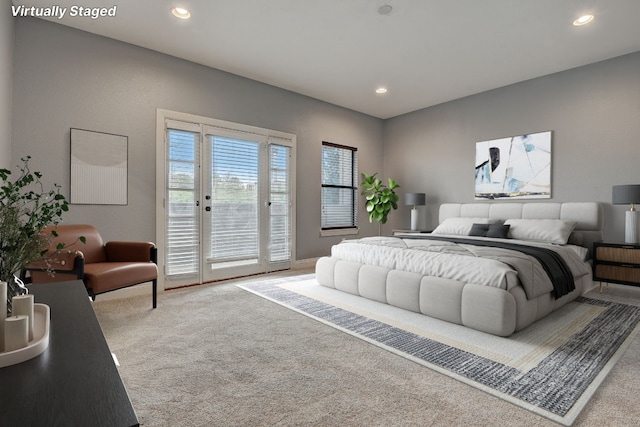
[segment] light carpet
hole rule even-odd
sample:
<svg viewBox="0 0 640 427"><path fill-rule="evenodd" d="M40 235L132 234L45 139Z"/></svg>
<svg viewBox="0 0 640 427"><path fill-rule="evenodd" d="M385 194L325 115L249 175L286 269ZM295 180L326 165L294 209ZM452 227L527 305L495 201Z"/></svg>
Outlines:
<svg viewBox="0 0 640 427"><path fill-rule="evenodd" d="M571 425L639 330L640 307L589 298L581 298L520 332L506 338L494 336L328 288L320 286L312 274L287 279L261 281L237 286L327 324L411 360L564 425Z"/></svg>

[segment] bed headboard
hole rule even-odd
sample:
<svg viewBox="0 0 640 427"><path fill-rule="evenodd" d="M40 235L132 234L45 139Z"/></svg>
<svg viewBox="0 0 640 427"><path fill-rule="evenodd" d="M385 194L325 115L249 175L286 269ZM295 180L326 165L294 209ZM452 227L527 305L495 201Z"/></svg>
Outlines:
<svg viewBox="0 0 640 427"><path fill-rule="evenodd" d="M599 202L585 202L543 203L539 202L525 203L497 203L470 203L466 204L454 203L445 203L440 206L439 213L439 224L449 217L479 217L505 220L510 219L558 219L576 221L577 224L569 239L569 243L583 246L592 251L594 241L603 240L603 208Z"/></svg>

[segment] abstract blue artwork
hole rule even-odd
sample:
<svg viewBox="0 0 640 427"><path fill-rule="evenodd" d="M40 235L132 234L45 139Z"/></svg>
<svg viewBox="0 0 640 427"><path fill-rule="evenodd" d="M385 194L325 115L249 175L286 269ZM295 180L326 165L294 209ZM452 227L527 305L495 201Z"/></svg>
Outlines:
<svg viewBox="0 0 640 427"><path fill-rule="evenodd" d="M551 131L527 134L480 142L476 142L475 175L475 199L532 198L551 198Z"/></svg>

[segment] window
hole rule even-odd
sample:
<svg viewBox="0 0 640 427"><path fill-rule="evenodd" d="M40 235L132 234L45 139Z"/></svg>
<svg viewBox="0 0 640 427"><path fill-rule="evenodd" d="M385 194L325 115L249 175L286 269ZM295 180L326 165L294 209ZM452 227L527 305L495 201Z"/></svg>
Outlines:
<svg viewBox="0 0 640 427"><path fill-rule="evenodd" d="M357 200L358 182L357 149L328 142L322 142L322 164L321 225L323 230L357 229Z"/></svg>

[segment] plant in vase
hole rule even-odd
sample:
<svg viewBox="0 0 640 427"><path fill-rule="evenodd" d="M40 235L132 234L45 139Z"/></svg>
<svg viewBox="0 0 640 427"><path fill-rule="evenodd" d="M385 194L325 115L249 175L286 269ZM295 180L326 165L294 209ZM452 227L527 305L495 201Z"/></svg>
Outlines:
<svg viewBox="0 0 640 427"><path fill-rule="evenodd" d="M29 168L30 155L21 159L23 163L18 168L20 173L15 180L11 180L11 171L4 169L0 169L0 178L2 182L0 188L0 280L8 283L7 290L8 307L11 307L11 297L22 293L17 276L22 268L29 263L46 258L46 253L52 238L56 236L55 230L48 236L43 233L43 228L48 225L57 225L61 220L61 215L69 209L67 200L60 192L61 187L55 183L51 190L45 190L41 180L42 176L41 172L32 172ZM65 246L60 244L56 250L62 250Z"/></svg>
<svg viewBox="0 0 640 427"><path fill-rule="evenodd" d="M379 235L381 235L381 226L387 222L388 215L391 211L398 208L398 196L394 190L400 187L393 179L389 178L387 187L384 185L380 179L376 177L377 173L370 175L362 172L362 181L360 185L364 188L361 194L366 197L366 208L370 224L375 220L379 222Z"/></svg>

